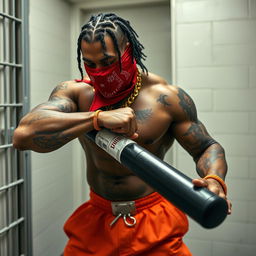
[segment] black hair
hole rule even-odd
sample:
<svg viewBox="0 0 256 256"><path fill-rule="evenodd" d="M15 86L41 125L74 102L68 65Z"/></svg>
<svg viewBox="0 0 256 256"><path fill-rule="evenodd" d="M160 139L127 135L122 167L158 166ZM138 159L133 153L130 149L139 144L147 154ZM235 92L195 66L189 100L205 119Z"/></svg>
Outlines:
<svg viewBox="0 0 256 256"><path fill-rule="evenodd" d="M119 58L120 69L121 67L121 58L120 47L122 42L127 42L127 40L131 44L133 57L141 68L143 72L149 72L141 61L146 59L146 55L142 52L144 47L138 40L138 35L130 25L130 22L120 17L113 13L99 13L101 14L91 16L89 22L82 26L81 31L77 43L77 55L78 67L81 74L83 80L83 71L81 65L81 45L82 39L89 43L93 41L100 41L103 49L105 52L106 48L104 38L107 34L110 36L113 42L114 46Z"/></svg>

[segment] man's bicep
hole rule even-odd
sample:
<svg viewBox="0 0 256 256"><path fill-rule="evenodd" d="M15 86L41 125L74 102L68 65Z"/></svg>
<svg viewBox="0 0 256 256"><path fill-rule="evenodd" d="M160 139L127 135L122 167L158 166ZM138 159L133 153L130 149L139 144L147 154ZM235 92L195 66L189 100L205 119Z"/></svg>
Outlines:
<svg viewBox="0 0 256 256"><path fill-rule="evenodd" d="M51 110L68 113L75 112L77 111L77 105L71 98L60 96L51 96L47 102L43 104L42 104L40 108L43 109Z"/></svg>
<svg viewBox="0 0 256 256"><path fill-rule="evenodd" d="M58 97L54 96L56 97L50 97L48 101L40 104L33 108L30 112L30 113L34 113L40 111L46 110L53 111L63 112L67 113L76 112L77 108L76 104L70 99L68 98Z"/></svg>
<svg viewBox="0 0 256 256"><path fill-rule="evenodd" d="M216 142L208 133L204 125L198 120L196 121L185 121L177 123L172 124L172 132L175 138L179 143L194 159L195 160L197 160L200 156L208 147Z"/></svg>
<svg viewBox="0 0 256 256"><path fill-rule="evenodd" d="M176 92L173 98L173 108L171 108L171 114L173 118L173 122L171 125L171 133L183 148L196 160L204 150L212 144L213 144L213 140L208 133L205 127L198 119L196 106L192 98L180 87L176 87Z"/></svg>
<svg viewBox="0 0 256 256"><path fill-rule="evenodd" d="M68 113L75 112L77 111L77 105L74 100L74 98L71 91L68 87L68 84L64 82L56 86L50 95L48 101L39 105L32 110L32 112L40 110L50 110Z"/></svg>

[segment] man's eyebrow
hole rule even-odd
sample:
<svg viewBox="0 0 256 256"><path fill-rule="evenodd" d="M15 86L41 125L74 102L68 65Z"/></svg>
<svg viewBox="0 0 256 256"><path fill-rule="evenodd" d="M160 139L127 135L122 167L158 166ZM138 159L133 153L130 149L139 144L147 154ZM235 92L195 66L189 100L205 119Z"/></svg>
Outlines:
<svg viewBox="0 0 256 256"><path fill-rule="evenodd" d="M111 58L115 58L117 56L111 55L106 55L100 60L101 62ZM93 61L84 57L82 58L84 62L85 61L88 62L93 63Z"/></svg>

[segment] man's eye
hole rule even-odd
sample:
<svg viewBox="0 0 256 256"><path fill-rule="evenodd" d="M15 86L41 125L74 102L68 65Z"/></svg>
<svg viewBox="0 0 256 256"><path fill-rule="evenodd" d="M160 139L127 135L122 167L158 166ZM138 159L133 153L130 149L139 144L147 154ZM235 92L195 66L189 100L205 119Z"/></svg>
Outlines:
<svg viewBox="0 0 256 256"><path fill-rule="evenodd" d="M93 63L86 63L85 61L85 65L91 68L96 68L96 65Z"/></svg>
<svg viewBox="0 0 256 256"><path fill-rule="evenodd" d="M108 66L112 63L106 62L102 63L103 66Z"/></svg>
<svg viewBox="0 0 256 256"><path fill-rule="evenodd" d="M102 65L104 66L108 66L114 63L116 60L114 59L115 60L110 60L106 62L103 62Z"/></svg>

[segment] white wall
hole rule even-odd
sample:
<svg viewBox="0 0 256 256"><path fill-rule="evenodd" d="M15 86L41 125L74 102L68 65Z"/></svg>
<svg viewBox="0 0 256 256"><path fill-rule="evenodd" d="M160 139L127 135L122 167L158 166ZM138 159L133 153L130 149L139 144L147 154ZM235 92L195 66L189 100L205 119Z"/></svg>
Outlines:
<svg viewBox="0 0 256 256"><path fill-rule="evenodd" d="M211 230L204 230L191 220L191 229L185 240L195 256L229 256L237 255L254 256L256 249L256 202L255 198L256 192L256 106L255 102L256 94L256 0L176 0L176 15L177 79L178 84L187 90L195 101L198 108L199 117L206 125L209 132L225 147L229 167L229 171L227 176L228 194L233 203L233 213L221 226ZM178 169L185 170L192 177L196 177L194 163L184 150L178 147L177 162Z"/></svg>
<svg viewBox="0 0 256 256"><path fill-rule="evenodd" d="M33 232L34 256L53 256L60 255L66 242L66 238L62 229L64 222L73 210L72 160L72 144L69 144L54 152L45 154L32 153L32 198ZM30 0L30 60L31 82L31 107L47 100L52 89L62 81L69 80L71 71L70 64L70 6L61 0Z"/></svg>

